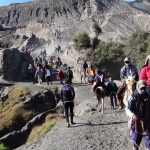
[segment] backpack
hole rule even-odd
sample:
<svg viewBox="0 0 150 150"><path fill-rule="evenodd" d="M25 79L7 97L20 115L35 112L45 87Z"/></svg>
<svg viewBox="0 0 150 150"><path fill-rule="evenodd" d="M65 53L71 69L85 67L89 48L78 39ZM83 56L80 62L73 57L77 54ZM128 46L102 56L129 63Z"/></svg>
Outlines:
<svg viewBox="0 0 150 150"><path fill-rule="evenodd" d="M88 66L85 62L83 65L83 69L86 69Z"/></svg>
<svg viewBox="0 0 150 150"><path fill-rule="evenodd" d="M72 70L68 70L68 74L67 72L68 75L73 75L73 74Z"/></svg>

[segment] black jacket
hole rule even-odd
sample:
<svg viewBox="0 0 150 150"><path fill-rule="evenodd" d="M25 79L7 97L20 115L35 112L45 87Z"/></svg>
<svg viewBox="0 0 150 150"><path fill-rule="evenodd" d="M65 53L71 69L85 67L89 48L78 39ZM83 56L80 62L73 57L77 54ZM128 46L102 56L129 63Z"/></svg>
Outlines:
<svg viewBox="0 0 150 150"><path fill-rule="evenodd" d="M68 102L73 102L73 101L75 97L75 93L73 87L72 87L67 84L66 85L62 87L61 92L61 96L62 102L65 102L63 103Z"/></svg>

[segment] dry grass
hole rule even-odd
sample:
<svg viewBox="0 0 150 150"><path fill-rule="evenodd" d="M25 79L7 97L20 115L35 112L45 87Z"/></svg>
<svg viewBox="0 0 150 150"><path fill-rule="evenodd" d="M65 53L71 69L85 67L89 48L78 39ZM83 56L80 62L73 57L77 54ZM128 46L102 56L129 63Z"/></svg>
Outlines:
<svg viewBox="0 0 150 150"><path fill-rule="evenodd" d="M29 91L25 88L23 87L15 87L11 89L8 94L8 98L0 107L0 113L2 113L8 110L14 106L15 105L25 100L27 96L28 98L30 95Z"/></svg>
<svg viewBox="0 0 150 150"><path fill-rule="evenodd" d="M29 136L26 143L28 143L34 141L34 140L39 138L44 135L51 130L54 125L63 118L63 116L58 114L51 114L47 116L44 123L41 125L34 127Z"/></svg>
<svg viewBox="0 0 150 150"><path fill-rule="evenodd" d="M24 106L20 104L16 106L13 106L15 107L8 109L10 110L0 115L0 131L2 131L2 133L0 134L4 135L15 130L18 130L22 128L29 120L33 118L34 114L32 111L28 111L24 109L26 108L22 107Z"/></svg>
<svg viewBox="0 0 150 150"><path fill-rule="evenodd" d="M32 111L27 111L24 107L21 102L25 100L26 98L26 97L30 96L30 94L27 89L26 89L23 87L13 87L9 92L8 97L9 97L0 107L0 136L2 136L6 134L15 130L20 130L29 120L33 118L34 114Z"/></svg>

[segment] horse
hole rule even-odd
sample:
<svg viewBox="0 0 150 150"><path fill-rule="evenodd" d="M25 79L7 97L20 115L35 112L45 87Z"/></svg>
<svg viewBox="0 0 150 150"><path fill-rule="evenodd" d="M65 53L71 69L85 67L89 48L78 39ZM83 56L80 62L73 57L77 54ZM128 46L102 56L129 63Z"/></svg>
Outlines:
<svg viewBox="0 0 150 150"><path fill-rule="evenodd" d="M127 85L123 99L123 103L124 103L126 107L128 102L129 101L127 101L129 96L132 94L134 93L132 92L134 92L136 88L136 83L135 85L136 81L135 82L134 77L130 76L129 76L125 78L126 85Z"/></svg>
<svg viewBox="0 0 150 150"><path fill-rule="evenodd" d="M102 112L103 115L104 111L104 105L105 91L102 86L100 86L96 88L95 91L96 96L97 100L97 105L96 105L99 112ZM95 83L93 79L92 78L90 82L93 83L92 85L92 89L94 92L94 88L96 84L96 81Z"/></svg>
<svg viewBox="0 0 150 150"><path fill-rule="evenodd" d="M126 105L127 107L127 100L130 94L131 95L133 93L136 87L135 86L136 80L135 82L134 76L127 76L129 77L125 77L125 83L127 84L125 84L118 89L117 93L117 97L119 101L120 105L119 110L123 109Z"/></svg>

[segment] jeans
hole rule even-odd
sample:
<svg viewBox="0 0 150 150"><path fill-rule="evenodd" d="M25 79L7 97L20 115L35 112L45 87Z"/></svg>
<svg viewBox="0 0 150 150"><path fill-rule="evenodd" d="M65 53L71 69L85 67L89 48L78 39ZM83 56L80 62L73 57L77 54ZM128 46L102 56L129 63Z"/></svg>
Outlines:
<svg viewBox="0 0 150 150"><path fill-rule="evenodd" d="M133 144L136 150L137 149L138 150L141 142L142 140L143 137L144 144L146 149L150 149L150 134L148 135L141 135L135 132L135 129L133 121L132 120L131 128L131 132Z"/></svg>
<svg viewBox="0 0 150 150"><path fill-rule="evenodd" d="M50 81L52 84L51 77L50 76L46 76L46 81L48 86L49 84Z"/></svg>
<svg viewBox="0 0 150 150"><path fill-rule="evenodd" d="M65 112L66 122L69 123L69 112L68 114L70 108L70 119L72 124L73 122L73 111L74 103L72 102L66 102L65 104L64 102L64 106Z"/></svg>

